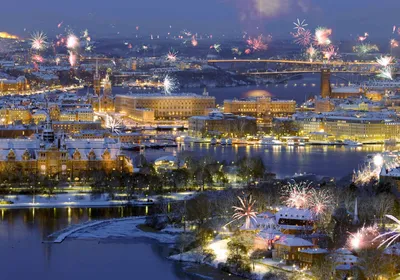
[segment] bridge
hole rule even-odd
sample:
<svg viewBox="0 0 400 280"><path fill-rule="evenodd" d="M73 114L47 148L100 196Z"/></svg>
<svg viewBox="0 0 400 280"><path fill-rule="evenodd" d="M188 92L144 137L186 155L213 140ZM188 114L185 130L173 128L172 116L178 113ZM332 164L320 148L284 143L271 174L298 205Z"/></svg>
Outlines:
<svg viewBox="0 0 400 280"><path fill-rule="evenodd" d="M208 64L225 63L273 63L292 64L315 65L321 65L342 66L365 65L377 65L376 61L367 62L351 61L353 62L343 61L329 61L331 62L315 61L293 60L277 59L279 60L273 59L218 59L214 59L210 60L207 60Z"/></svg>
<svg viewBox="0 0 400 280"><path fill-rule="evenodd" d="M283 71L257 72L248 72L247 75L277 75L296 74L308 73L313 74L320 74L320 71L304 70L296 70L292 71ZM334 73L346 73L355 74L368 75L377 74L380 72L378 71L358 71L348 70L350 71L342 70L332 70L329 72ZM394 73L392 74L396 74L398 73Z"/></svg>

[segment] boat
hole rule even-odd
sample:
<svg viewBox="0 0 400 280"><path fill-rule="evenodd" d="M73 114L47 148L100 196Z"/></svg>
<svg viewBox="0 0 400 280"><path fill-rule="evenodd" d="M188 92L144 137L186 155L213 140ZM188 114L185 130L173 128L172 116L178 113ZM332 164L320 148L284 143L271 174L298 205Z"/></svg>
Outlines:
<svg viewBox="0 0 400 280"><path fill-rule="evenodd" d="M123 150L134 151L138 151L140 150L140 146L136 144L132 143L121 143L121 149Z"/></svg>
<svg viewBox="0 0 400 280"><path fill-rule="evenodd" d="M359 142L354 141L347 139L343 141L343 143L344 145L356 147L357 146L362 146L363 144Z"/></svg>
<svg viewBox="0 0 400 280"><path fill-rule="evenodd" d="M230 138L229 137L226 141L227 145L232 145L232 139Z"/></svg>
<svg viewBox="0 0 400 280"><path fill-rule="evenodd" d="M220 143L222 145L227 145L227 142L225 138L221 138Z"/></svg>
<svg viewBox="0 0 400 280"><path fill-rule="evenodd" d="M295 145L295 141L291 139L288 139L287 141L287 145L290 146L294 146Z"/></svg>
<svg viewBox="0 0 400 280"><path fill-rule="evenodd" d="M212 138L210 142L211 145L216 145L217 143L217 139L216 138Z"/></svg>
<svg viewBox="0 0 400 280"><path fill-rule="evenodd" d="M282 145L282 142L281 141L276 139L273 137L265 137L260 140L260 145Z"/></svg>

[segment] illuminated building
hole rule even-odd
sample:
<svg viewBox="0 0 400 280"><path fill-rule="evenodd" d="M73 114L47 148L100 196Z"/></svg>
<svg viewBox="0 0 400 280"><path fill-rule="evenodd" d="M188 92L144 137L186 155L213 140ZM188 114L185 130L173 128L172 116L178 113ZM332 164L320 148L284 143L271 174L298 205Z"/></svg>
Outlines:
<svg viewBox="0 0 400 280"><path fill-rule="evenodd" d="M215 98L213 97L194 94L174 94L170 95L149 93L147 94L116 95L115 100L115 112L124 114L129 117L135 118L139 114L135 111L146 109L154 111L154 116L155 120L183 120L193 116L205 115L205 114L209 108L215 108Z"/></svg>
<svg viewBox="0 0 400 280"><path fill-rule="evenodd" d="M260 118L264 117L270 113L271 109L271 97L259 97L261 98L249 99L242 99L224 100L224 113L229 113L237 115L245 115Z"/></svg>
<svg viewBox="0 0 400 280"><path fill-rule="evenodd" d="M396 121L397 117L393 113L387 112L348 112L338 111L340 112L335 112L316 114L295 114L294 119L298 124L302 135L307 136L313 132L323 131L328 134L333 136L335 140L344 140L348 139L366 143L380 143L390 139L400 141L400 123Z"/></svg>
<svg viewBox="0 0 400 280"><path fill-rule="evenodd" d="M6 118L6 122L10 124L15 123L20 121L23 124L29 124L32 118L30 110L25 107L21 106L22 107L16 107L7 109L8 116Z"/></svg>
<svg viewBox="0 0 400 280"><path fill-rule="evenodd" d="M59 121L65 122L66 121L75 122L73 121L84 122L92 122L94 118L94 113L92 108L78 108L76 109L68 110L64 110L60 112L59 119Z"/></svg>
<svg viewBox="0 0 400 280"><path fill-rule="evenodd" d="M206 116L196 116L189 118L189 134L193 136L220 135L224 135L230 137L242 137L248 135L255 135L257 131L257 127L256 118L252 117L244 116L238 116L231 114L217 112L213 112Z"/></svg>
<svg viewBox="0 0 400 280"><path fill-rule="evenodd" d="M94 122L94 121L87 122L81 121L54 121L53 123L52 121L52 126L53 130L57 132L72 133L78 133L84 130L100 130L101 128L101 122L99 121Z"/></svg>
<svg viewBox="0 0 400 280"><path fill-rule="evenodd" d="M81 176L90 176L89 171L101 170L107 172L117 171L118 172L133 172L133 167L130 160L125 156L120 153L120 146L118 141L114 139L100 139L88 141L82 140L67 139L63 136L56 136L52 130L51 121L47 122L40 139L4 139L0 140L0 170L10 169L19 172L27 174L58 175L61 179L77 182Z"/></svg>
<svg viewBox="0 0 400 280"><path fill-rule="evenodd" d="M293 100L273 100L269 97L262 97L258 98L251 99L229 100L224 100L224 113L231 113L237 115L242 115L251 116L259 118L280 116L289 116L295 113L296 107L296 102Z"/></svg>
<svg viewBox="0 0 400 280"><path fill-rule="evenodd" d="M335 109L335 105L333 101L329 98L324 98L316 97L315 102L315 112L319 113L324 112L330 112L334 110Z"/></svg>
<svg viewBox="0 0 400 280"><path fill-rule="evenodd" d="M13 92L23 92L29 90L30 88L29 84L27 80L24 76L21 76L14 80L10 80L0 79L0 92L4 93Z"/></svg>

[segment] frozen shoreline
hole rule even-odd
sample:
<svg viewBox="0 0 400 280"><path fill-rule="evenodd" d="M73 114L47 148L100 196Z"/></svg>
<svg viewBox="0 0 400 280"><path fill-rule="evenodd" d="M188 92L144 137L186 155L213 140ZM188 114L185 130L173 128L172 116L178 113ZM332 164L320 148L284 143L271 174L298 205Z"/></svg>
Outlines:
<svg viewBox="0 0 400 280"><path fill-rule="evenodd" d="M110 200L108 194L102 194L97 198L92 198L91 193L65 193L50 197L41 195L37 195L34 197L31 195L5 195L4 199L14 202L11 204L4 204L0 205L0 208L10 209L29 208L48 208L81 207L111 207L131 205L134 206L146 206L156 204L159 197L163 197L167 201L181 201L189 199L194 196L194 192L184 192L180 193L173 193L166 195L157 195L145 197L130 201L126 200Z"/></svg>
<svg viewBox="0 0 400 280"><path fill-rule="evenodd" d="M132 217L117 219L94 221L72 226L61 231L54 233L48 237L54 243L60 243L67 238L83 240L97 239L119 239L123 238L127 239L138 238L148 238L156 240L161 243L173 244L178 234L172 233L168 229L158 232L145 232L137 227L145 222L145 217L141 216L138 217Z"/></svg>

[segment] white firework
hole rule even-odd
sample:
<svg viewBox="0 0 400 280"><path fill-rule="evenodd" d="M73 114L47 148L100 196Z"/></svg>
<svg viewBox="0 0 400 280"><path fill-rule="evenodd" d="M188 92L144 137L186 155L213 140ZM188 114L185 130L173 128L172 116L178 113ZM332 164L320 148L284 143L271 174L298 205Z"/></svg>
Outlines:
<svg viewBox="0 0 400 280"><path fill-rule="evenodd" d="M114 118L109 115L107 115L106 120L106 124L105 122L106 127L110 129L112 133L120 134L121 133L121 129L123 125L122 126L122 121L116 118Z"/></svg>
<svg viewBox="0 0 400 280"><path fill-rule="evenodd" d="M167 61L172 62L176 62L177 58L177 56L178 52L173 50L172 50L168 52L167 57L166 56Z"/></svg>
<svg viewBox="0 0 400 280"><path fill-rule="evenodd" d="M242 198L238 196L238 198L240 202L240 206L232 206L235 212L232 216L233 220L227 224L225 225L228 225L233 222L241 219L244 218L245 220L244 228L246 229L250 229L251 224L251 220L257 223L257 213L253 208L256 201L252 199L252 197L250 194L249 198L244 197Z"/></svg>
<svg viewBox="0 0 400 280"><path fill-rule="evenodd" d="M377 76L382 78L384 79L393 80L392 69L390 66L386 66L388 67L384 67L384 68L379 70L379 74Z"/></svg>
<svg viewBox="0 0 400 280"><path fill-rule="evenodd" d="M30 40L31 42L31 48L36 50L39 51L46 49L48 43L46 42L47 38L46 34L40 31L41 32L34 32Z"/></svg>
<svg viewBox="0 0 400 280"><path fill-rule="evenodd" d="M384 239L384 241L378 246L380 247L384 246L388 247L395 241L400 238L400 220L397 218L391 215L386 215L386 217L387 217L395 222L395 226L394 230L381 234L374 239Z"/></svg>
<svg viewBox="0 0 400 280"><path fill-rule="evenodd" d="M175 90L178 88L178 84L176 79L172 77L167 74L164 79L163 84L164 89L164 93L169 95L170 94Z"/></svg>
<svg viewBox="0 0 400 280"><path fill-rule="evenodd" d="M298 32L300 32L305 31L305 27L306 27L309 25L305 23L305 20L300 21L298 18L296 22L294 22L292 23L296 26L292 29L294 29Z"/></svg>
<svg viewBox="0 0 400 280"><path fill-rule="evenodd" d="M385 67L389 66L393 61L395 59L391 56L381 56L380 58L376 58L376 61L380 66Z"/></svg>

